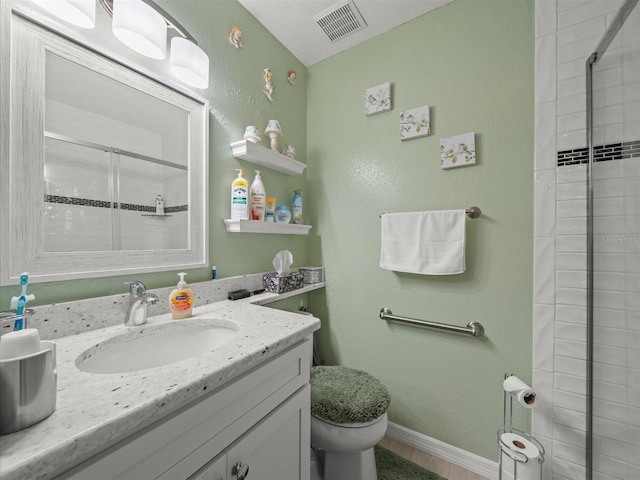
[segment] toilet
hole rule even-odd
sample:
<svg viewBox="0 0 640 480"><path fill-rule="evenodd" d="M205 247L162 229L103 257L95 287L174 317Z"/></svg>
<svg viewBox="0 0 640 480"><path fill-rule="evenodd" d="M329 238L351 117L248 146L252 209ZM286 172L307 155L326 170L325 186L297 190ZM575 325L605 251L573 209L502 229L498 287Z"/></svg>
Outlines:
<svg viewBox="0 0 640 480"><path fill-rule="evenodd" d="M377 480L377 474L373 447L384 437L388 422L386 412L390 402L389 392L381 382L366 372L342 366L314 366L311 370L310 380L311 390L311 446L324 454L324 480Z"/></svg>

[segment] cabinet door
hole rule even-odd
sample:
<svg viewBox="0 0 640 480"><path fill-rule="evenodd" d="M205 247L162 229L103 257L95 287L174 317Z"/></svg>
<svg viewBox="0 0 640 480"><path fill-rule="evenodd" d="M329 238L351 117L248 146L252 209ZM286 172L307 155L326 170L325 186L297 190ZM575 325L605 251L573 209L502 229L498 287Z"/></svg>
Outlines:
<svg viewBox="0 0 640 480"><path fill-rule="evenodd" d="M227 479L238 480L242 478L260 480L310 480L310 386L306 385L295 394L264 418L227 450Z"/></svg>
<svg viewBox="0 0 640 480"><path fill-rule="evenodd" d="M222 454L211 461L204 466L187 480L226 480L226 454Z"/></svg>

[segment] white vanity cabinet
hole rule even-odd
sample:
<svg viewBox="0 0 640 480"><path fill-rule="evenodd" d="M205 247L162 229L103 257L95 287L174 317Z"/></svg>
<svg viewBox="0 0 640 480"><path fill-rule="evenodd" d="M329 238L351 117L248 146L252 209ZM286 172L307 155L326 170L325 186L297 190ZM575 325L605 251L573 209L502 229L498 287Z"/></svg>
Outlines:
<svg viewBox="0 0 640 480"><path fill-rule="evenodd" d="M310 467L308 442L304 453L300 450L305 443L300 435L304 430L302 416L306 414L304 405L309 403L309 386L306 386L239 439L224 453L210 462L188 480L240 480L244 479L281 480L308 478ZM167 478L174 478L170 474Z"/></svg>
<svg viewBox="0 0 640 480"><path fill-rule="evenodd" d="M61 480L142 479L239 480L243 478L265 480L308 480L310 475L309 451L310 447L310 401L309 370L313 342L308 338L289 349L225 384L213 392L185 406L116 444L100 452L56 478Z"/></svg>

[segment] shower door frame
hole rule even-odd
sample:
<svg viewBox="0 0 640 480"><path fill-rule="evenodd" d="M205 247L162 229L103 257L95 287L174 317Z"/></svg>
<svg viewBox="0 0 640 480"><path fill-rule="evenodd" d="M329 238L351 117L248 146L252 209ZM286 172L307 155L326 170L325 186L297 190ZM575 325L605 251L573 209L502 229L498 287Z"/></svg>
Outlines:
<svg viewBox="0 0 640 480"><path fill-rule="evenodd" d="M586 355L587 369L586 374L587 386L586 425L586 480L592 480L593 476L593 373L594 347L594 241L593 218L593 173L594 153L593 130L594 126L593 111L593 69L621 29L627 19L640 0L625 0L597 47L589 57L586 63L587 135L588 154L589 156L587 178L587 310L586 320L587 324L587 350Z"/></svg>

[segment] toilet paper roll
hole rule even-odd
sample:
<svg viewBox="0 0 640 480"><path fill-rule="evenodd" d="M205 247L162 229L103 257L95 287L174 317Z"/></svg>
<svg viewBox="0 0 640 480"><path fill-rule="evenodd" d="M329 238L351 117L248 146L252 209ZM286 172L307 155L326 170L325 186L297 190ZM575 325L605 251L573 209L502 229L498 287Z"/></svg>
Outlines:
<svg viewBox="0 0 640 480"><path fill-rule="evenodd" d="M504 390L514 398L523 406L530 409L534 407L536 398L536 394L531 387L526 384L515 375L511 375L504 380L503 385Z"/></svg>
<svg viewBox="0 0 640 480"><path fill-rule="evenodd" d="M500 437L502 443L515 452L518 452L528 457L526 462L515 461L515 469L514 480L540 480L540 466L538 459L540 455L540 451L532 442L521 436L513 433L503 433Z"/></svg>

